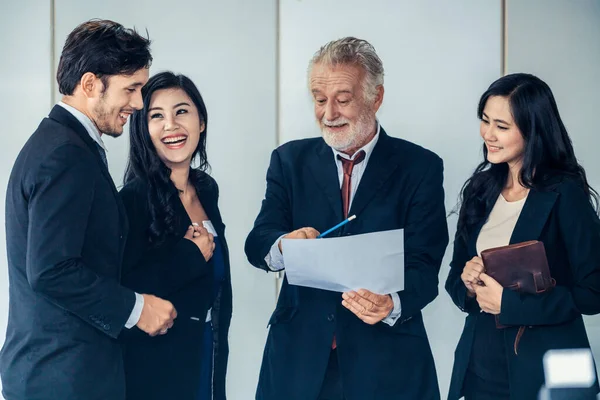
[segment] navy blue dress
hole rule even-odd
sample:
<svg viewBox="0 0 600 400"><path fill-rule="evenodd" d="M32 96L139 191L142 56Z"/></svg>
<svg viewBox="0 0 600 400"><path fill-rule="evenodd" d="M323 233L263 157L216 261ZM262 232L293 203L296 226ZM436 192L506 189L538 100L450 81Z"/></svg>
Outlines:
<svg viewBox="0 0 600 400"><path fill-rule="evenodd" d="M199 400L212 400L212 379L214 348L214 343L213 326L212 321L208 321L205 325L203 343L203 352L200 381L200 393ZM219 237L215 235L214 239L215 247L210 263L213 267L214 280L213 303L219 292L225 277L225 262L223 252L222 244Z"/></svg>

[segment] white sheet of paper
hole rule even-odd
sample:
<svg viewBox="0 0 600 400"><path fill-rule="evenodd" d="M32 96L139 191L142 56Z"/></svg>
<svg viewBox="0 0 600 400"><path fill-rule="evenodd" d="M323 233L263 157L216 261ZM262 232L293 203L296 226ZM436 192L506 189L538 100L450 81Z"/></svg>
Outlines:
<svg viewBox="0 0 600 400"><path fill-rule="evenodd" d="M404 289L404 233L402 229L347 236L307 240L293 239L282 239L282 245L284 262L287 279L290 284L316 288L339 292L345 292L351 290L366 289L378 294L387 294L399 291Z"/></svg>

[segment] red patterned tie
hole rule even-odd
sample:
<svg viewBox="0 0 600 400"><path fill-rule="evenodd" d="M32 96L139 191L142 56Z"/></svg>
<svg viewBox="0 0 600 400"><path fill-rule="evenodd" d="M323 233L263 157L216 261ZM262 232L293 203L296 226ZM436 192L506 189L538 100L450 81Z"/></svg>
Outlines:
<svg viewBox="0 0 600 400"><path fill-rule="evenodd" d="M352 172L355 165L360 163L364 160L365 156L365 152L361 150L353 160L347 159L338 155L337 158L342 162L343 172L343 178L341 190L343 210L344 219L348 217L349 208L351 193L352 188L351 183ZM332 349L335 349L337 346L335 335L334 335L332 343Z"/></svg>
<svg viewBox="0 0 600 400"><path fill-rule="evenodd" d="M355 158L351 160L344 158L339 155L336 157L342 162L343 172L343 180L341 190L343 209L344 218L348 218L349 207L352 187L351 184L351 178L353 169L355 165L360 163L364 160L365 156L365 151L360 151Z"/></svg>

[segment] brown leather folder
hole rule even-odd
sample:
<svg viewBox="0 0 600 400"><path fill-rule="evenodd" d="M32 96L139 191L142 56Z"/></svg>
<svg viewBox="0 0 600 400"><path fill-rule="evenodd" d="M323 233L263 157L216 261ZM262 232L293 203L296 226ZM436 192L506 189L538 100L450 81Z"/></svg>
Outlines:
<svg viewBox="0 0 600 400"><path fill-rule="evenodd" d="M530 293L534 294L546 291L554 286L553 279L551 278L545 250L543 243L539 241L530 241L516 244L484 250L481 254L486 273L497 281L505 288L525 293Z"/></svg>
<svg viewBox="0 0 600 400"><path fill-rule="evenodd" d="M545 250L543 243L539 241L530 241L484 250L481 255L486 274L493 278L505 288L523 293L535 294L545 292L555 286L555 282L550 273ZM526 327L521 326L517 335L514 346L516 355L519 341ZM500 324L496 315L496 326L500 329L507 327Z"/></svg>

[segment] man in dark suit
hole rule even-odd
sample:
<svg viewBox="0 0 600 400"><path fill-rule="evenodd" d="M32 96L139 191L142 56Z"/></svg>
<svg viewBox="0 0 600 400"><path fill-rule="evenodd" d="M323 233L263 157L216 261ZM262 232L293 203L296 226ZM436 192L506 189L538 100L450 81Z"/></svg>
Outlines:
<svg viewBox="0 0 600 400"><path fill-rule="evenodd" d="M138 327L151 335L163 333L172 325L176 313L171 303L152 296L136 294L118 284L127 226L126 215L108 171L102 134L119 137L130 113L142 107L141 88L147 80L150 61L149 40L112 21L93 20L79 25L68 37L61 56L57 76L60 91L64 96L25 144L16 161L9 180L6 203L6 229L9 275L9 316L6 340L0 355L0 369L4 397L9 400L28 400L125 399L125 391L121 350L116 338L124 328Z"/></svg>
<svg viewBox="0 0 600 400"><path fill-rule="evenodd" d="M327 44L316 53L310 65L309 85L314 101L315 112L323 137L287 143L273 152L267 176L266 195L254 226L246 241L246 254L252 265L270 271L282 270L285 266L281 252L281 238L313 239L321 232L355 213L358 218L331 235L341 236L404 228L405 270L405 290L389 295L383 295L363 290L341 293L291 285L284 279L277 306L269 322L270 326L256 395L256 399L273 400L344 399L348 400L417 399L421 400L440 399L434 363L420 311L438 295L438 272L448 240L444 203L442 160L433 153L409 142L388 136L377 120L376 113L383 100L383 66L373 47L364 40L345 38ZM364 265L366 275L370 266Z"/></svg>

